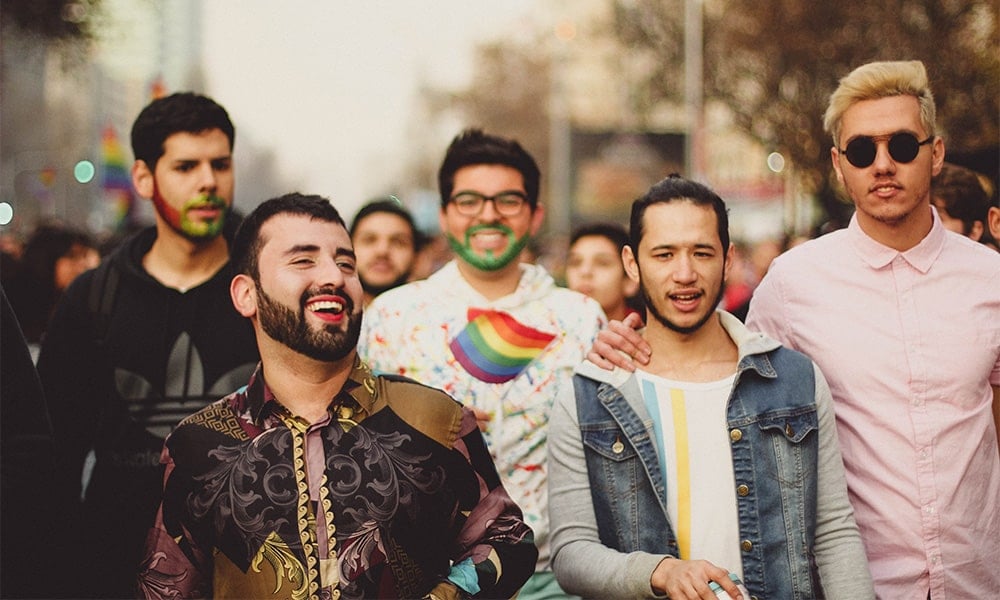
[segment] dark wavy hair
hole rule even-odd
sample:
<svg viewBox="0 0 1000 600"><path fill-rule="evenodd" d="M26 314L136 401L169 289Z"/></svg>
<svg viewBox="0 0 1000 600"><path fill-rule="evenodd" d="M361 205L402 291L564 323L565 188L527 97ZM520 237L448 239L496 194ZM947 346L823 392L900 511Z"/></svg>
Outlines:
<svg viewBox="0 0 1000 600"><path fill-rule="evenodd" d="M304 215L317 220L338 224L347 229L346 224L340 214L327 198L316 195L306 195L294 192L270 199L262 203L243 219L230 246L230 259L236 273L249 275L255 279L259 279L259 255L265 241L260 237L260 231L264 224L273 217L280 214Z"/></svg>
<svg viewBox="0 0 1000 600"><path fill-rule="evenodd" d="M467 166L488 164L509 166L520 172L524 180L525 189L530 207L533 211L538 203L540 180L540 171L534 158L515 140L484 133L481 129L471 128L463 131L454 138L448 148L438 174L438 182L442 208L449 203L453 191L455 173L460 169Z"/></svg>
<svg viewBox="0 0 1000 600"><path fill-rule="evenodd" d="M647 208L653 204L666 203L677 201L689 201L699 206L711 206L717 216L718 234L722 244L723 253L729 252L730 240L728 213L725 203L719 196L705 185L683 178L679 174L673 173L650 188L647 193L633 202L630 221L630 246L637 257L639 244L644 233L643 218Z"/></svg>
<svg viewBox="0 0 1000 600"><path fill-rule="evenodd" d="M131 141L133 153L136 160L142 160L151 171L155 170L156 163L163 154L165 140L175 133L182 132L197 134L213 129L219 129L227 136L231 151L234 145L235 129L225 109L210 98L190 92L180 92L153 101L142 110L134 122L131 131Z"/></svg>

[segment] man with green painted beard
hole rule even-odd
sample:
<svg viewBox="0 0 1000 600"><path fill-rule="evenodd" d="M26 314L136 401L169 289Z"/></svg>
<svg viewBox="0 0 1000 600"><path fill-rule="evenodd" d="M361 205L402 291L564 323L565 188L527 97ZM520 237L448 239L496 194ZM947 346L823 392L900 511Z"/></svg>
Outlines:
<svg viewBox="0 0 1000 600"><path fill-rule="evenodd" d="M228 293L231 271L226 233L236 230L230 215L234 192L233 145L235 130L224 108L209 98L191 93L178 93L153 101L140 112L130 133L135 160L131 171L134 190L155 207L155 224L129 238L97 268L76 278L57 308L40 351L38 369L50 408L59 450L61 475L54 488L63 496L69 523L59 541L67 544L52 555L71 556L68 573L60 566L70 596L109 598L134 597L134 584L145 535L159 504L162 480L160 454L165 437L181 419L234 388L252 372L259 358L252 328L232 307Z"/></svg>
<svg viewBox="0 0 1000 600"><path fill-rule="evenodd" d="M572 373L606 319L599 304L585 295L558 287L543 267L519 262L519 255L542 225L545 210L538 200L540 176L536 161L515 141L472 129L460 133L448 148L438 176L441 197L440 226L456 257L424 281L413 282L379 294L365 310L359 353L376 372L402 374L430 386L442 389L474 410L505 487L524 512L526 522L532 527L540 554L535 573L518 595L518 599L565 598L549 567L546 477L547 418L558 391L572 385Z"/></svg>

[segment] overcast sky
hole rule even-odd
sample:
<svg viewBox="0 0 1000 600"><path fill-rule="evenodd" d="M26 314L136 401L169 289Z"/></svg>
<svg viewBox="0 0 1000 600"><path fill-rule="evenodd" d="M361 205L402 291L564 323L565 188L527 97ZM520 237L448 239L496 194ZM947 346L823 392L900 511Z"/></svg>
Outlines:
<svg viewBox="0 0 1000 600"><path fill-rule="evenodd" d="M421 78L438 87L461 87L470 78L473 41L489 39L532 18L532 0L504 0L497 2L478 0L367 0L362 2L303 0L214 0L203 4L205 74L208 92L226 106L243 134L256 146L269 146L279 155L281 173L301 191L328 195L348 218L363 201L384 190L380 180L393 177L399 164L406 158L407 119L412 119L416 87ZM240 189L243 198L249 190Z"/></svg>

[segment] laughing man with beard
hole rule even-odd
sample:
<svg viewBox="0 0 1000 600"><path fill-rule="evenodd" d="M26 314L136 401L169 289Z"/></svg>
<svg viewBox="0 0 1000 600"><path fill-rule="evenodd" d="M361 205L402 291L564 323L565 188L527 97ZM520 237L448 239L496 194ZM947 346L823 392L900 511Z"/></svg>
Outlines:
<svg viewBox="0 0 1000 600"><path fill-rule="evenodd" d="M440 391L400 377L374 376L356 352L362 317L363 292L355 256L345 224L336 209L321 197L290 194L261 203L243 222L231 249L236 273L229 287L233 306L252 323L262 361L246 385L183 421L165 442L166 473L162 506L149 536L139 579L142 598L429 598L440 599L512 597L531 573L537 556L532 532L501 483L472 412Z"/></svg>

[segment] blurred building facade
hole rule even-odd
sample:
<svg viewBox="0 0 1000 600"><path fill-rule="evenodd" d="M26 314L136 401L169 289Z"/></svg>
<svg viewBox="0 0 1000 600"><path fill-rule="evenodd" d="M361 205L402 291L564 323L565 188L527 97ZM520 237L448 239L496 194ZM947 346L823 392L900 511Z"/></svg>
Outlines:
<svg viewBox="0 0 1000 600"><path fill-rule="evenodd" d="M131 122L144 105L167 90L197 88L201 86L201 9L198 0L165 0L154 2L135 2L128 0L101 0L98 14L86 15L92 20L95 37L91 42L69 45L52 42L26 33L8 21L3 23L2 81L3 97L0 113L0 200L13 208L13 220L4 227L6 234L25 235L40 220L59 219L101 234L152 221L147 203L133 203L123 193L123 183L132 161L129 139Z"/></svg>

